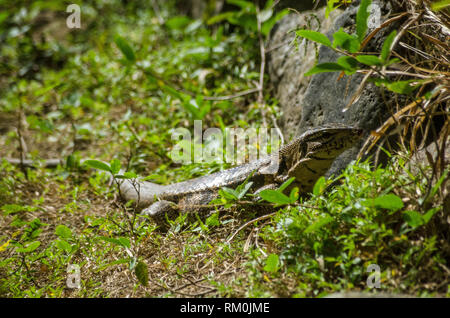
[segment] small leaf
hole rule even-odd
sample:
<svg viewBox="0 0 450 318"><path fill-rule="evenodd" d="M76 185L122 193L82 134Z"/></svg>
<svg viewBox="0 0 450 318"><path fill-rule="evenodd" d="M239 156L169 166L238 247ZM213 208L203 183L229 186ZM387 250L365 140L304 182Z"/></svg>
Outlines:
<svg viewBox="0 0 450 318"><path fill-rule="evenodd" d="M144 262L140 261L139 261L135 267L134 271L136 276L137 277L139 282L144 286L147 286L148 284L149 277L148 272L148 268L146 264Z"/></svg>
<svg viewBox="0 0 450 318"><path fill-rule="evenodd" d="M110 243L112 243L116 245L128 248L130 248L130 242L128 238L123 237L117 238L119 239L102 236L99 237L99 238Z"/></svg>
<svg viewBox="0 0 450 318"><path fill-rule="evenodd" d="M367 10L371 3L371 0L362 0L359 7L356 17L356 32L360 43L362 42L365 36L367 29L367 21L370 14L371 13Z"/></svg>
<svg viewBox="0 0 450 318"><path fill-rule="evenodd" d="M219 226L220 224L219 218L218 217L218 213L214 213L206 219L205 224L208 226Z"/></svg>
<svg viewBox="0 0 450 318"><path fill-rule="evenodd" d="M280 264L279 258L277 254L271 254L267 257L266 262L266 264L263 269L268 272L272 273L276 273L279 270Z"/></svg>
<svg viewBox="0 0 450 318"><path fill-rule="evenodd" d="M25 247L19 248L18 247L17 252L22 253L29 253L33 251L39 247L41 243L40 241L35 241L29 244Z"/></svg>
<svg viewBox="0 0 450 318"><path fill-rule="evenodd" d="M166 24L166 26L173 30L181 30L185 28L190 22L191 24L191 19L185 16L176 16L167 20L165 24Z"/></svg>
<svg viewBox="0 0 450 318"><path fill-rule="evenodd" d="M283 205L292 203L291 202L290 198L282 193L276 190L267 189L260 192L259 195L263 200L273 203Z"/></svg>
<svg viewBox="0 0 450 318"><path fill-rule="evenodd" d="M115 40L115 43L129 62L135 62L136 58L133 50L126 40L123 38L119 36L116 36L114 42Z"/></svg>
<svg viewBox="0 0 450 318"><path fill-rule="evenodd" d="M357 61L355 58L347 56L343 56L339 58L338 57L337 63L345 68L345 73L348 75L354 74L356 72L358 65Z"/></svg>
<svg viewBox="0 0 450 318"><path fill-rule="evenodd" d="M403 213L403 217L407 224L412 227L415 228L424 224L424 222L421 214L415 211L406 211Z"/></svg>
<svg viewBox="0 0 450 318"><path fill-rule="evenodd" d="M360 55L356 57L357 61L363 64L370 66L375 66L373 65L380 66L382 65L382 62L377 56L369 55Z"/></svg>
<svg viewBox="0 0 450 318"><path fill-rule="evenodd" d="M295 177L292 177L287 180L280 186L278 190L279 192L283 192L295 179Z"/></svg>
<svg viewBox="0 0 450 318"><path fill-rule="evenodd" d="M316 182L313 188L313 194L316 196L320 195L323 191L324 190L326 185L326 181L324 176L321 176Z"/></svg>
<svg viewBox="0 0 450 318"><path fill-rule="evenodd" d="M316 232L316 231L334 220L333 219L331 216L327 216L323 218L310 225L305 229L304 233L307 234Z"/></svg>
<svg viewBox="0 0 450 318"><path fill-rule="evenodd" d="M409 94L411 93L421 85L421 81L413 80L407 80L403 81L399 81L387 83L385 84L386 88L396 93L403 94Z"/></svg>
<svg viewBox="0 0 450 318"><path fill-rule="evenodd" d="M380 59L384 62L386 62L392 49L391 47L395 38L397 33L396 30L394 30L387 36L383 44L382 51L380 57Z"/></svg>
<svg viewBox="0 0 450 318"><path fill-rule="evenodd" d="M55 234L59 236L61 238L71 238L72 236L72 231L67 226L63 225L58 225L55 230Z"/></svg>
<svg viewBox="0 0 450 318"><path fill-rule="evenodd" d="M334 39L333 46L335 48L338 46L347 51L351 53L355 53L358 52L360 45L358 38L343 31L342 27L341 29L334 33L333 36Z"/></svg>
<svg viewBox="0 0 450 318"><path fill-rule="evenodd" d="M111 169L109 165L101 161L97 160L93 160L89 159L84 161L84 164L89 166L93 168L105 171L111 172Z"/></svg>
<svg viewBox="0 0 450 318"><path fill-rule="evenodd" d="M295 33L299 36L307 39L324 45L328 47L332 46L331 42L328 38L328 37L323 34L322 33L310 30L299 30Z"/></svg>
<svg viewBox="0 0 450 318"><path fill-rule="evenodd" d="M248 182L243 185L239 185L236 189L236 191L238 195L237 197L239 200L243 198L244 196L248 191L253 184L253 182Z"/></svg>
<svg viewBox="0 0 450 318"><path fill-rule="evenodd" d="M325 63L319 64L315 66L307 72L306 71L305 76L308 76L319 73L328 72L345 71L345 68L341 65L337 63L333 63L327 62L329 63Z"/></svg>
<svg viewBox="0 0 450 318"><path fill-rule="evenodd" d="M56 241L56 245L59 249L68 253L70 253L72 249L72 247L69 243L64 240L61 239Z"/></svg>
<svg viewBox="0 0 450 318"><path fill-rule="evenodd" d="M120 171L121 167L121 163L118 159L114 158L115 159L112 159L110 163L111 173L115 175L116 174Z"/></svg>
<svg viewBox="0 0 450 318"><path fill-rule="evenodd" d="M364 201L363 204L367 206L373 206L378 208L385 209L389 210L393 212L400 210L404 206L403 202L400 197L399 197L394 194L386 194L388 195L383 195L378 197L374 199L369 199Z"/></svg>

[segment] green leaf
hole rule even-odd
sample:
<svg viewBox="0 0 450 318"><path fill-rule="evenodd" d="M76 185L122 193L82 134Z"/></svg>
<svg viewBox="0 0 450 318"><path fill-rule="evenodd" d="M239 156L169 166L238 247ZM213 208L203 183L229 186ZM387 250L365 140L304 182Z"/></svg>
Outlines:
<svg viewBox="0 0 450 318"><path fill-rule="evenodd" d="M277 15L273 16L268 20L262 24L261 29L261 33L265 36L267 36L270 32L277 21L281 20L283 17L289 13L289 11L288 9L284 9L276 14Z"/></svg>
<svg viewBox="0 0 450 318"><path fill-rule="evenodd" d="M29 244L25 247L19 248L18 247L17 252L22 253L29 253L33 251L39 247L41 243L40 241L35 241Z"/></svg>
<svg viewBox="0 0 450 318"><path fill-rule="evenodd" d="M324 190L326 186L326 180L324 176L321 176L316 182L313 188L313 194L316 196L320 195Z"/></svg>
<svg viewBox="0 0 450 318"><path fill-rule="evenodd" d="M267 257L266 262L266 264L263 269L268 272L272 273L276 273L279 270L280 266L279 256L276 254L271 254Z"/></svg>
<svg viewBox="0 0 450 318"><path fill-rule="evenodd" d="M425 225L426 224L427 224L434 215L435 214L442 208L440 207L436 207L429 210L422 216Z"/></svg>
<svg viewBox="0 0 450 318"><path fill-rule="evenodd" d="M173 30L183 30L187 25L191 23L191 19L185 16L176 16L167 20L165 24L166 24L167 27Z"/></svg>
<svg viewBox="0 0 450 318"><path fill-rule="evenodd" d="M395 37L396 37L397 33L396 30L394 30L387 36L383 44L381 53L380 58L383 62L386 62L392 49L392 45Z"/></svg>
<svg viewBox="0 0 450 318"><path fill-rule="evenodd" d="M387 83L385 83L385 87L391 91L401 94L409 94L411 93L421 85L422 81L414 80L407 80L403 81L399 81Z"/></svg>
<svg viewBox="0 0 450 318"><path fill-rule="evenodd" d="M4 211L4 215L7 215L23 211L27 211L27 207L25 206L14 204L6 204L1 207L2 211Z"/></svg>
<svg viewBox="0 0 450 318"><path fill-rule="evenodd" d="M113 159L112 159L110 163L111 173L115 175L116 174L120 171L121 167L121 161L115 158Z"/></svg>
<svg viewBox="0 0 450 318"><path fill-rule="evenodd" d="M291 203L291 199L287 196L276 190L268 189L260 192L259 195L263 200L273 203L282 205L289 204Z"/></svg>
<svg viewBox="0 0 450 318"><path fill-rule="evenodd" d="M347 51L351 53L355 53L358 52L360 45L358 38L343 31L342 27L341 29L334 33L333 36L334 40L333 45L334 48L338 47L338 46Z"/></svg>
<svg viewBox="0 0 450 318"><path fill-rule="evenodd" d="M419 212L413 211L406 211L403 213L403 217L407 224L412 227L415 228L424 224L424 222L422 216Z"/></svg>
<svg viewBox="0 0 450 318"><path fill-rule="evenodd" d="M219 218L218 217L218 213L214 213L206 219L205 224L208 226L219 226L220 224Z"/></svg>
<svg viewBox="0 0 450 318"><path fill-rule="evenodd" d="M382 65L382 62L377 56L369 55L360 55L356 57L356 60L361 63L370 66L375 66L373 65L380 66Z"/></svg>
<svg viewBox="0 0 450 318"><path fill-rule="evenodd" d="M331 216L327 216L320 219L314 223L310 225L305 229L304 233L307 234L316 232L318 230L329 223L333 221L333 219Z"/></svg>
<svg viewBox="0 0 450 318"><path fill-rule="evenodd" d="M144 286L147 286L149 278L148 269L147 265L144 262L140 261L139 261L135 267L134 271L136 276L137 277L139 282Z"/></svg>
<svg viewBox="0 0 450 318"><path fill-rule="evenodd" d="M101 161L97 160L93 160L89 159L84 161L84 164L89 166L92 168L93 168L105 171L111 172L111 169L109 165Z"/></svg>
<svg viewBox="0 0 450 318"><path fill-rule="evenodd" d="M341 56L343 57L338 58L337 63L343 67L345 68L345 74L350 75L355 73L357 69L358 65L357 61L355 58L347 56Z"/></svg>
<svg viewBox="0 0 450 318"><path fill-rule="evenodd" d="M388 195L383 195L378 197L374 199L369 199L364 201L363 204L367 206L373 206L378 208L385 209L389 210L393 212L400 210L404 206L403 202L400 197L394 194L386 194Z"/></svg>
<svg viewBox="0 0 450 318"><path fill-rule="evenodd" d="M440 1L432 2L431 5L432 10L435 11L439 11L445 8L450 6L450 1L448 0L442 0Z"/></svg>
<svg viewBox="0 0 450 318"><path fill-rule="evenodd" d="M365 36L367 29L367 21L370 14L371 13L367 10L371 3L371 0L362 0L359 7L356 17L356 32L360 43L362 42Z"/></svg>
<svg viewBox="0 0 450 318"><path fill-rule="evenodd" d="M227 187L223 187L222 190L225 197L229 199L237 200L239 195L236 190Z"/></svg>
<svg viewBox="0 0 450 318"><path fill-rule="evenodd" d="M64 239L65 238L70 238L72 237L72 233L71 229L64 225L58 225L55 230L55 234L59 236L59 237Z"/></svg>
<svg viewBox="0 0 450 318"><path fill-rule="evenodd" d="M248 182L243 184L242 184L237 187L236 190L237 195L237 199L241 200L248 191L253 184L253 182Z"/></svg>
<svg viewBox="0 0 450 318"><path fill-rule="evenodd" d="M308 76L319 73L328 72L345 71L345 68L341 65L337 63L333 63L329 62L327 63L325 63L319 64L315 66L307 72L306 71L305 76Z"/></svg>
<svg viewBox="0 0 450 318"><path fill-rule="evenodd" d="M119 239L102 236L99 237L99 238L110 243L112 243L116 245L128 248L130 248L130 242L128 238L123 237L117 238Z"/></svg>
<svg viewBox="0 0 450 318"><path fill-rule="evenodd" d="M68 253L70 253L72 251L72 247L69 243L64 240L60 239L62 240L57 240L56 243L57 248Z"/></svg>
<svg viewBox="0 0 450 318"><path fill-rule="evenodd" d="M136 58L133 50L126 40L123 38L119 36L116 36L114 40L115 43L120 50L129 62L135 62L136 60Z"/></svg>
<svg viewBox="0 0 450 318"><path fill-rule="evenodd" d="M280 186L278 190L279 192L283 192L295 179L295 177L292 177L287 180Z"/></svg>
<svg viewBox="0 0 450 318"><path fill-rule="evenodd" d="M332 46L331 42L328 38L328 37L323 34L322 33L310 30L299 30L295 32L298 36L299 36L307 39L324 45L328 47Z"/></svg>

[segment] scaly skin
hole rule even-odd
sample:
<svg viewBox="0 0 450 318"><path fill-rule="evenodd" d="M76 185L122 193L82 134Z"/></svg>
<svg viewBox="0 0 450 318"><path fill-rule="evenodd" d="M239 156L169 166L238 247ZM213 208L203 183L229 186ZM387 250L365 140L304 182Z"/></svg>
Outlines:
<svg viewBox="0 0 450 318"><path fill-rule="evenodd" d="M278 188L282 183L290 178L295 176L295 180L286 191L298 186L300 195L310 192L318 178L324 175L336 158L344 151L352 146L361 137L362 129L346 126L333 126L311 129L281 148L278 153L249 163L219 172L182 182L164 186L148 182L133 182L129 180L122 182L120 186L122 196L126 200L134 200L139 210L145 208L142 212L151 216L159 223L163 223L165 213L175 214L197 210L199 206L205 206L218 195L218 190L223 187L234 188L243 182L248 178L252 183L250 190L256 193L266 188Z"/></svg>

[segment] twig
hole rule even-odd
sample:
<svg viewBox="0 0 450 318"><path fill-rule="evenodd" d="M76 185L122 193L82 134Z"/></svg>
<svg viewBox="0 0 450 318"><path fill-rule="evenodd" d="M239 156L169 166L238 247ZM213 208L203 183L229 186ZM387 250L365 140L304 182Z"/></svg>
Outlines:
<svg viewBox="0 0 450 318"><path fill-rule="evenodd" d="M267 219L271 217L277 213L278 212L275 212L268 214L254 219L245 223L241 226L227 239L226 243L227 243L231 242L236 235L243 229L247 227L249 225L255 222Z"/></svg>

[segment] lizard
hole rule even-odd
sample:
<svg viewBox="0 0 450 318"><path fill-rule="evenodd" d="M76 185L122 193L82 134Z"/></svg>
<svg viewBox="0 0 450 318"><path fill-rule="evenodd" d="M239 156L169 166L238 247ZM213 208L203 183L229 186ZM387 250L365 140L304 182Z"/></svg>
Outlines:
<svg viewBox="0 0 450 318"><path fill-rule="evenodd" d="M195 211L197 206L205 206L218 196L219 189L225 187L234 188L246 181L252 183L250 189L256 194L265 189L276 189L284 182L292 177L296 178L285 191L289 191L294 187L298 187L300 196L312 191L317 180L326 173L335 159L343 152L353 146L362 135L362 129L349 126L335 125L310 129L289 143L281 147L278 152L239 166L182 182L166 185L161 185L145 181L123 180L120 184L120 194L125 201L134 200L137 210L143 214L148 215L160 225L164 224L166 213L169 218L183 212Z"/></svg>

